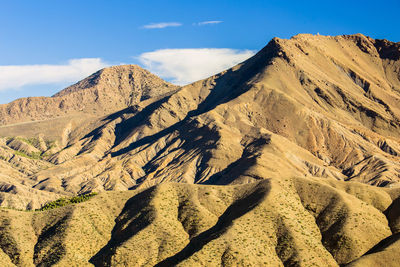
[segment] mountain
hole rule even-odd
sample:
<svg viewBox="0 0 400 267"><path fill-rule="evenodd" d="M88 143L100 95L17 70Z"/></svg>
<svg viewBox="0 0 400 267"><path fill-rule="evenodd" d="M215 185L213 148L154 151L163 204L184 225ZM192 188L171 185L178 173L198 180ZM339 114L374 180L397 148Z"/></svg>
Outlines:
<svg viewBox="0 0 400 267"><path fill-rule="evenodd" d="M51 97L31 97L18 99L8 104L4 104L0 105L0 125L4 125L30 121L44 120L78 114L80 116L90 114L104 115L122 109L146 99L163 95L177 88L177 87L165 81L136 65L123 65L103 69L95 73L83 80L59 92Z"/></svg>
<svg viewBox="0 0 400 267"><path fill-rule="evenodd" d="M333 266L347 264L351 266L385 265L394 266L398 259L398 209L400 181L400 43L373 39L363 35L327 36L301 34L288 39L275 38L252 58L230 69L208 78L182 87L173 86L136 67L114 67L95 74L48 99L73 99L65 117L56 117L57 111L46 115L46 107L36 106L35 112L15 117L4 113L0 144L0 198L2 206L23 209L34 209L51 200L94 192L101 192L88 202L48 211L27 212L4 210L4 221L24 215L33 235L23 240L11 227L4 226L0 232L15 239L13 250L8 242L2 245L5 260L17 265L58 263L62 265L67 263L105 265L132 264L136 266L207 265ZM74 240L87 240L89 235L94 238L89 248L72 246ZM89 211L98 207L110 206L98 218ZM92 226L86 232L73 230L81 225ZM112 105L103 104L110 98L114 99ZM9 251L26 251L15 255Z"/></svg>

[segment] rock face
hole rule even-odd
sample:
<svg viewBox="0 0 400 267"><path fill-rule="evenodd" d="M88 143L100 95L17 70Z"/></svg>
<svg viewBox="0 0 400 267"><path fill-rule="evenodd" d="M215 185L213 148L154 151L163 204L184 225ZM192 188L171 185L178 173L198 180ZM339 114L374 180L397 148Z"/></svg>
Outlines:
<svg viewBox="0 0 400 267"><path fill-rule="evenodd" d="M385 264L389 266L397 260L393 253L398 247L398 202L400 179L400 44L366 37L361 34L335 37L303 34L287 40L275 38L255 56L230 69L211 77L180 88L171 85L136 67L121 66L103 70L43 101L58 103L56 111L46 115L47 107L25 105L36 112L25 114L21 108L15 115L2 115L3 124L43 119L37 122L1 126L0 132L5 138L0 141L1 168L5 170L0 177L3 200L1 205L27 209L39 206L50 199L92 192L137 190L122 194L132 197L123 207L112 211L112 221L117 218L115 226L111 221L105 227L108 236L77 259L67 243L59 242L64 251L55 261L61 263L87 261L99 265L123 265L129 262L144 266L193 265L195 261L203 265L270 265L303 266L311 264L319 266ZM47 264L46 250L26 257L36 264ZM64 125L59 133L39 130L57 123ZM64 221L75 208L72 206L56 212ZM51 228L52 223L41 212L28 215L40 219ZM71 119L74 114L92 114L90 120ZM103 193L105 201L114 201L118 193ZM18 100L2 107L5 111L26 100ZM68 120L54 117L66 109ZM242 236L250 228L256 239ZM34 231L45 232L47 228L42 225ZM63 108L60 99L70 99ZM30 192L23 200L19 192ZM18 133L15 137L4 133Z"/></svg>

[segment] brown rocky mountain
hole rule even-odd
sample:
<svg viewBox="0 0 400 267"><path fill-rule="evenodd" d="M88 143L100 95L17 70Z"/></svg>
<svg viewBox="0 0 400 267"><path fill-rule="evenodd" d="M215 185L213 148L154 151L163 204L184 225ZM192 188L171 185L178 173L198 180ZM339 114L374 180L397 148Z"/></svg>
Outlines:
<svg viewBox="0 0 400 267"><path fill-rule="evenodd" d="M397 266L399 246L398 238L400 174L400 44L384 40L375 40L360 34L336 37L302 34L287 40L275 38L254 57L222 73L180 88L172 86L136 67L115 67L93 75L49 99L71 99L67 117L55 116L63 110L58 104L49 118L45 107L37 105L32 114L2 116L0 147L0 197L2 206L23 209L36 209L49 200L91 192L114 191L102 193L89 202L44 212L3 211L3 225L23 215L32 229L32 236L20 237L15 229L29 226L2 227L2 233L15 243L2 243L4 261L18 265L60 263L145 266L206 265L335 266L339 264ZM94 236L93 244L77 252L72 240L82 240L84 236ZM96 234L91 230L77 234L73 229L82 224L89 224L101 231ZM108 204L107 211L94 219L90 213ZM129 75L136 71L147 74L132 80ZM104 105L110 97L115 100L112 105ZM55 243L61 249L56 251L50 249ZM3 106L3 110L9 110L13 103ZM53 232L61 226L64 232ZM91 115L81 119L83 113Z"/></svg>
<svg viewBox="0 0 400 267"><path fill-rule="evenodd" d="M29 121L45 120L70 115L79 114L79 116L90 114L104 115L116 111L120 110L138 102L153 97L160 96L178 87L164 81L158 77L143 69L135 65L123 65L103 69L95 73L83 80L63 90L51 97L31 97L19 99L8 104L0 105L0 125L4 125Z"/></svg>

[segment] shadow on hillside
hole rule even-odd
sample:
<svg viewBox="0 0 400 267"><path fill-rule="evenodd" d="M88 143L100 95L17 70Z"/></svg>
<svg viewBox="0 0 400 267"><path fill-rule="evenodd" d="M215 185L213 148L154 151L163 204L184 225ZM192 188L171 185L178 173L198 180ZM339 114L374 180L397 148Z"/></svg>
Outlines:
<svg viewBox="0 0 400 267"><path fill-rule="evenodd" d="M382 240L372 248L364 254L367 255L384 251L387 248L391 245L397 242L400 242L400 233L396 233Z"/></svg>
<svg viewBox="0 0 400 267"><path fill-rule="evenodd" d="M48 266L53 265L59 262L63 257L66 253L65 242L65 233L72 214L72 208L69 209L66 215L56 221L53 225L49 225L43 228L34 247L33 261L36 266Z"/></svg>
<svg viewBox="0 0 400 267"><path fill-rule="evenodd" d="M273 41L272 41L254 56L242 63L242 65L239 70L234 71L231 69L227 70L224 74L220 75L215 81L216 84L210 93L202 103L200 103L197 109L189 112L188 117L198 116L211 110L220 105L228 102L236 98L251 89L252 85L248 83L253 79L256 79L258 74L268 65L270 64L272 59L276 56L279 49L278 45Z"/></svg>
<svg viewBox="0 0 400 267"><path fill-rule="evenodd" d="M125 116L132 116L125 120L123 119L121 123L116 124L115 129L116 140L113 145L116 146L125 138L130 134L133 129L142 125L148 122L148 117L157 109L164 103L167 101L170 96L167 96L146 106L144 109L138 112L137 107L133 106L124 109L109 115L102 119L103 124L84 136L83 139L90 138L94 141L100 138L103 129L106 125L112 121Z"/></svg>
<svg viewBox="0 0 400 267"><path fill-rule="evenodd" d="M147 136L137 141L132 143L128 146L112 153L112 157L121 155L141 146L149 144L173 132L196 116L200 115L209 111L220 105L228 102L236 98L251 89L249 81L256 78L257 74L270 63L272 59L276 56L279 49L278 45L272 40L268 45L253 57L244 62L240 69L234 71L230 69L223 74L218 76L215 80L215 84L210 93L203 102L201 102L195 110L189 111L184 119L164 129L151 136ZM122 142L127 136L131 134L134 129L148 122L148 119L152 113L171 97L169 96L150 105L127 121L123 122L117 127L118 141L114 147Z"/></svg>
<svg viewBox="0 0 400 267"><path fill-rule="evenodd" d="M202 184L223 185L227 185L234 181L242 175L248 170L257 163L257 158L259 155L259 151L266 145L270 144L271 140L271 135L266 135L256 139L249 144L245 146L241 157L237 160L228 165L226 168L219 172L214 174ZM250 177L257 180L265 179L262 177L255 177L254 175Z"/></svg>
<svg viewBox="0 0 400 267"><path fill-rule="evenodd" d="M168 141L168 143L154 156L152 160L147 163L143 168L146 173L150 173L154 171L158 168L157 162L169 147L174 144L175 141L182 140L181 144L176 148L168 150L170 154L177 150L182 150L183 152L178 154L169 164L178 166L184 162L188 162L194 160L199 155L201 155L201 161L197 165L197 169L196 173L201 173L206 168L206 164L212 156L211 151L217 147L217 141L221 138L218 132L204 125L199 127L194 120L190 122L186 123L186 125L176 129L177 133L176 137Z"/></svg>
<svg viewBox="0 0 400 267"><path fill-rule="evenodd" d="M122 211L115 221L115 225L112 231L110 241L88 261L96 266L110 266L111 262L111 257L119 246L146 227L151 223L151 219L153 215L153 210L148 208L151 200L151 196L156 189L155 186L140 193L127 201Z"/></svg>
<svg viewBox="0 0 400 267"><path fill-rule="evenodd" d="M227 209L219 218L216 224L211 228L201 233L197 236L191 239L188 245L179 252L155 265L159 267L164 266L174 266L188 258L203 248L208 243L222 235L229 229L235 219L239 218L253 209L262 202L262 201L268 194L270 190L270 183L267 179L258 184L254 191L242 198L237 200L231 205Z"/></svg>

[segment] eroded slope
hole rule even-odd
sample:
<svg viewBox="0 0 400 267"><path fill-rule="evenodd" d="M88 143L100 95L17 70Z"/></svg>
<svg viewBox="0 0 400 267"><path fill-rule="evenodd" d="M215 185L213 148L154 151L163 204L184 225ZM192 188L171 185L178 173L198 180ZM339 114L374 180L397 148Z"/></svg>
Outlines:
<svg viewBox="0 0 400 267"><path fill-rule="evenodd" d="M150 98L111 114L69 129L65 143L44 160L52 165L31 171L29 184L36 190L53 192L59 194L80 194L92 191L117 190L127 190L139 187L144 188L168 181L176 182L214 184L230 184L247 183L268 178L321 177L350 181L358 181L377 186L398 187L400 174L399 113L399 44L369 38L362 35L339 36L335 37L325 36L299 35L287 40L275 38L264 48L252 58L228 70L204 80L191 84L165 95ZM71 88L60 94L73 94L86 91ZM90 84L90 78L84 82Z"/></svg>
<svg viewBox="0 0 400 267"><path fill-rule="evenodd" d="M54 264L58 265L135 266L233 266L237 265L254 266L336 266L365 258L375 245L395 237L390 230L391 219L387 220L383 212L393 203L390 195L384 190L357 183L347 183L331 179L303 178L281 179L272 178L253 183L229 186L196 185L167 183L144 190L102 193L87 202L43 212L29 212L2 210L0 214L1 227L0 258L2 262L21 266L44 265ZM392 258L396 259L399 254L393 253Z"/></svg>

